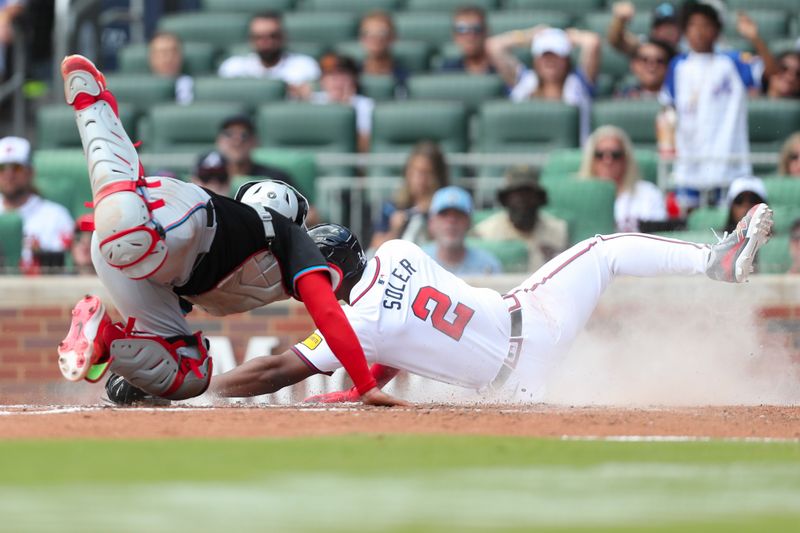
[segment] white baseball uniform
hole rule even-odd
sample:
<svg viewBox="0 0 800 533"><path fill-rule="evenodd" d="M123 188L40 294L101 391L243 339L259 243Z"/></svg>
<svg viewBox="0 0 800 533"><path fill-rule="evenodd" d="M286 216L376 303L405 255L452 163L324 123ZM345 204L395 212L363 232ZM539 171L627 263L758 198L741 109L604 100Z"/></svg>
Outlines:
<svg viewBox="0 0 800 533"><path fill-rule="evenodd" d="M380 363L444 382L481 390L496 389L516 400L535 400L541 397L548 371L559 361L588 320L602 293L615 276L695 275L705 273L709 255L709 246L641 234L627 233L593 237L577 244L547 263L518 287L503 296L492 290L472 287L442 268L418 247L410 242L395 240L383 244L368 264L361 279L351 292L351 305L345 312L362 344L368 361ZM322 373L332 372L341 366L320 334L316 332L293 347L293 351L311 367Z"/></svg>

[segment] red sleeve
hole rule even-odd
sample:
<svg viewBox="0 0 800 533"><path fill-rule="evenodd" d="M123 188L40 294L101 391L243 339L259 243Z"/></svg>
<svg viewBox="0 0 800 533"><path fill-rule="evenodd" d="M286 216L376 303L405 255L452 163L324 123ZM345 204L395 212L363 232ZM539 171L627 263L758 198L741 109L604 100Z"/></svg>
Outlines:
<svg viewBox="0 0 800 533"><path fill-rule="evenodd" d="M305 305L315 324L326 340L334 353L350 376L359 393L363 394L376 386L376 381L370 372L361 346L333 292L331 283L327 273L320 271L313 271L302 276L295 281L298 294Z"/></svg>

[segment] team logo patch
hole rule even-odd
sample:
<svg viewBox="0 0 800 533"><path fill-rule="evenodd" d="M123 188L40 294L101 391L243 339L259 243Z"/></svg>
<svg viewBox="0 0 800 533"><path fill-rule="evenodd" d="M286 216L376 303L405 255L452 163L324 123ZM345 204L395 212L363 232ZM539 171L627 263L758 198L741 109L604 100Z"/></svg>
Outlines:
<svg viewBox="0 0 800 533"><path fill-rule="evenodd" d="M310 350L314 350L320 345L322 341L322 337L314 332L308 337L300 343Z"/></svg>

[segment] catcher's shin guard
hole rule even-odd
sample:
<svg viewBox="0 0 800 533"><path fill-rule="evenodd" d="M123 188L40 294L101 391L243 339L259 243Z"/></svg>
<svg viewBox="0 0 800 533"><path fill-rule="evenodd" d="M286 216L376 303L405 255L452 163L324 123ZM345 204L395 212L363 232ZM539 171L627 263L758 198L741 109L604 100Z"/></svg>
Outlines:
<svg viewBox="0 0 800 533"><path fill-rule="evenodd" d="M208 353L200 333L189 336L167 339L161 337L127 332L126 338L113 341L110 347L111 361L111 371L122 376L132 385L151 395L172 400L183 400L197 396L205 392L210 382L212 371L212 360Z"/></svg>

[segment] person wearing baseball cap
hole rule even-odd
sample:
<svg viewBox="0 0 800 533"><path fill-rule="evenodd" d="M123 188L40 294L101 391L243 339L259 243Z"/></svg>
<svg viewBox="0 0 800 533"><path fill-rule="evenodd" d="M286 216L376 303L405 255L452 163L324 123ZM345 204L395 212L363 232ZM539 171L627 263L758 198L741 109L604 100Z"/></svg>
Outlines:
<svg viewBox="0 0 800 533"><path fill-rule="evenodd" d="M473 208L472 200L468 192L460 187L450 186L438 190L433 196L429 210L428 229L433 241L421 248L441 266L450 272L459 276L497 274L503 271L496 257L486 251L465 245L465 239L470 228Z"/></svg>
<svg viewBox="0 0 800 533"><path fill-rule="evenodd" d="M520 240L528 244L529 256L529 269L536 270L547 261L566 249L569 243L567 222L541 210L547 203L547 194L540 184L538 169L526 166L511 167L506 173L504 185L498 192L498 200L505 210L495 214L475 226L474 234L481 238L495 240Z"/></svg>
<svg viewBox="0 0 800 533"><path fill-rule="evenodd" d="M34 173L31 162L31 146L28 140L20 137L9 136L0 139L0 214L8 212L17 212L23 220L23 240L22 257L20 267L24 273L31 274L40 273L43 266L63 266L65 252L68 248L73 237L74 221L65 207L45 199L39 195L33 185Z"/></svg>
<svg viewBox="0 0 800 533"><path fill-rule="evenodd" d="M724 230L729 232L733 231L738 223L747 213L752 207L761 203L767 203L768 199L767 191L763 181L759 177L747 176L735 179L729 188L726 195L726 203L728 207L728 217Z"/></svg>
<svg viewBox="0 0 800 533"><path fill-rule="evenodd" d="M580 132L582 141L589 135L591 104L600 63L601 39L596 33L571 28L566 30L539 25L525 30L515 30L494 36L487 40L487 50L493 65L510 90L509 96L512 101L519 102L532 98L561 101L580 108ZM532 68L526 68L512 52L513 47L530 47L533 58ZM580 49L579 65L573 69L571 56L574 47Z"/></svg>

